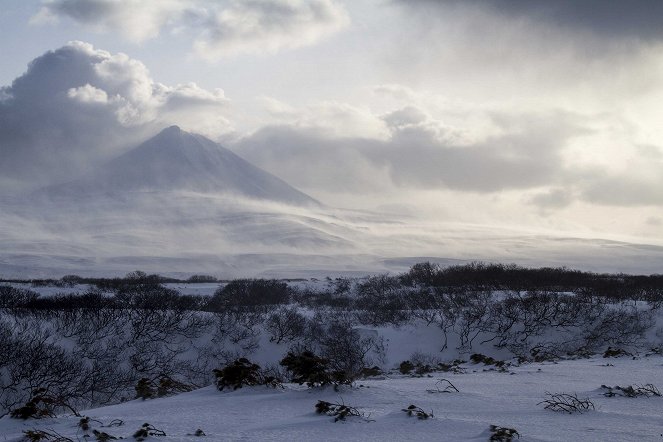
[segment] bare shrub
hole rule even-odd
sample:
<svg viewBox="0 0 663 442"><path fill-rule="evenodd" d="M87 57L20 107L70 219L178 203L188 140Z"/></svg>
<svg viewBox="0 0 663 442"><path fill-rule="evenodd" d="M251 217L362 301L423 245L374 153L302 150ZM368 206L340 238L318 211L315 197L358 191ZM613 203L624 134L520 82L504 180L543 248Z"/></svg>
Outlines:
<svg viewBox="0 0 663 442"><path fill-rule="evenodd" d="M50 417L55 417L57 409L67 408L77 416L80 416L75 409L68 404L65 398L52 395L44 388L38 388L32 392L30 399L26 403L26 404L11 411L10 415L12 418L25 420L30 419L38 419Z"/></svg>
<svg viewBox="0 0 663 442"><path fill-rule="evenodd" d="M358 317L361 322L376 326L388 324L399 325L407 321L410 317L410 310L407 305L405 292L409 289L403 286L398 278L386 275L371 276L365 281L356 286L357 298L355 304L358 311Z"/></svg>
<svg viewBox="0 0 663 442"><path fill-rule="evenodd" d="M543 404L545 409L557 412L565 412L570 414L577 413L581 413L595 409L593 402L588 398L582 399L578 398L577 394L558 393L554 394L550 393L546 393L547 399L539 403L539 405Z"/></svg>
<svg viewBox="0 0 663 442"><path fill-rule="evenodd" d="M316 355L312 351L305 349L299 349L295 348L287 353L280 363L291 375L291 381L301 385L306 384L309 388L321 386L332 385L336 388L340 385L345 384L349 384L353 381L346 376L346 372L331 369L329 366L329 361Z"/></svg>
<svg viewBox="0 0 663 442"><path fill-rule="evenodd" d="M265 375L258 364L252 363L247 358L240 358L221 369L215 369L214 374L216 377L216 386L221 391L227 387L231 387L235 390L246 386L267 385L275 388L280 385L280 382L272 376Z"/></svg>
<svg viewBox="0 0 663 442"><path fill-rule="evenodd" d="M133 434L133 438L139 441L143 441L151 436L166 436L166 433L162 430L158 429L149 423L145 423Z"/></svg>
<svg viewBox="0 0 663 442"><path fill-rule="evenodd" d="M245 309L256 309L263 306L283 304L287 304L291 298L291 290L285 282L276 280L254 279L243 279L232 281L223 287L217 290L214 295L209 301L207 308L213 311L219 311Z"/></svg>
<svg viewBox="0 0 663 442"><path fill-rule="evenodd" d="M271 335L270 341L278 343L292 341L301 338L305 334L307 322L306 318L300 313L297 308L292 306L288 307L284 306L269 315L264 326Z"/></svg>
<svg viewBox="0 0 663 442"><path fill-rule="evenodd" d="M346 322L339 322L328 323L322 328L321 333L315 336L315 341L322 356L329 361L330 368L334 371L345 373L345 377L349 379L356 379L360 374L363 368L374 365L375 359L382 360L384 353L384 346L381 338L376 335L363 336L359 331Z"/></svg>
<svg viewBox="0 0 663 442"><path fill-rule="evenodd" d="M512 442L514 437L520 438L519 432L513 428L501 427L492 424L489 428L491 435L489 442Z"/></svg>
<svg viewBox="0 0 663 442"><path fill-rule="evenodd" d="M652 312L639 310L637 307L622 307L607 309L605 313L586 333L584 338L588 346L596 348L607 344L616 345L637 345L642 341L645 334L655 323Z"/></svg>
<svg viewBox="0 0 663 442"><path fill-rule="evenodd" d="M319 400L314 407L317 414L323 414L334 417L334 422L344 421L349 417L358 417L366 419L368 417L363 413L361 412L355 407L343 404L335 403Z"/></svg>
<svg viewBox="0 0 663 442"><path fill-rule="evenodd" d="M443 378L439 380L435 383L435 389L428 389L427 392L432 393L450 393L459 392L458 388L448 380Z"/></svg>
<svg viewBox="0 0 663 442"><path fill-rule="evenodd" d="M34 429L23 431L23 440L30 442L74 442L73 439L64 436L53 430L39 430Z"/></svg>
<svg viewBox="0 0 663 442"><path fill-rule="evenodd" d="M624 387L617 386L611 387L604 385L601 386L602 389L606 390L603 394L604 396L609 397L621 396L630 398L641 397L651 397L656 396L660 398L661 394L657 387L652 384L639 385L631 385Z"/></svg>
<svg viewBox="0 0 663 442"><path fill-rule="evenodd" d="M401 410L411 417L416 417L420 420L424 420L435 417L432 410L429 414L421 408L415 405L411 405L406 408Z"/></svg>
<svg viewBox="0 0 663 442"><path fill-rule="evenodd" d="M49 398L57 398L56 406L73 403L84 395L84 389L86 371L81 362L65 350L50 342L50 331L38 321L28 319L14 323L11 328L6 324L0 323L0 346L4 351L0 353L0 417L18 405L28 403L36 390L44 390Z"/></svg>

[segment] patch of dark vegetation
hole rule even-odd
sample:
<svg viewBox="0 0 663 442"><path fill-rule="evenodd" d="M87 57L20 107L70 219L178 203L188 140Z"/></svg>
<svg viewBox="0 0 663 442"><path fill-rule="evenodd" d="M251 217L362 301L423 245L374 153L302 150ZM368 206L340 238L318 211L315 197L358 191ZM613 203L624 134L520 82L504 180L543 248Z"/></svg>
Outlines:
<svg viewBox="0 0 663 442"><path fill-rule="evenodd" d="M475 364L483 363L485 365L493 365L497 367L501 367L505 365L505 361L497 360L493 358L479 353L475 353L470 356L470 360Z"/></svg>
<svg viewBox="0 0 663 442"><path fill-rule="evenodd" d="M401 410L411 417L416 417L420 420L425 420L434 417L433 410L429 413L423 410L422 408L415 405L411 405Z"/></svg>
<svg viewBox="0 0 663 442"><path fill-rule="evenodd" d="M167 435L164 431L156 428L152 425L148 423L144 423L133 435L133 438L140 442L143 441L149 437L154 436L161 437Z"/></svg>
<svg viewBox="0 0 663 442"><path fill-rule="evenodd" d="M473 290L506 290L525 291L534 290L543 291L566 292L617 300L631 299L648 300L661 302L663 298L663 274L646 275L603 274L573 270L564 267L556 268L527 268L511 264L499 264L476 262L463 265L444 267L428 262L416 264L401 278L407 283L435 287L444 287L450 291L454 288L469 288Z"/></svg>
<svg viewBox="0 0 663 442"><path fill-rule="evenodd" d="M141 378L136 385L136 397L144 400L159 397L164 397L193 390L193 386L184 383L176 380L168 376L161 376L157 381L147 378Z"/></svg>
<svg viewBox="0 0 663 442"><path fill-rule="evenodd" d="M308 285L289 286L285 280L247 279L228 282L209 297L183 295L163 283L183 281L137 270L121 278L87 278L69 274L60 280L29 280L34 286L51 285L64 288L62 293L44 296L31 289L0 285L0 418L30 402L35 386L47 387L50 396L63 400L52 407L52 413L68 412L67 403L82 409L129 400L134 397L157 397L184 391L183 385L199 388L216 380L212 370L253 353L263 341L308 350L325 367L320 371L304 369L301 361L279 367L272 373L261 371L263 377L283 378L276 372L287 369L292 379L311 386L348 384L361 377L379 376L378 369L384 365L385 345L376 328L426 325L441 329L440 351L453 343L462 354L474 354L472 362L486 365L485 370L502 369L510 364L491 357L490 346L500 355L511 354L521 363L603 355L607 357L632 356L647 343L646 335L654 329L663 301L663 276L604 275L561 269L529 269L516 266L478 263L444 268L430 263L420 263L401 275L380 275L361 279L331 278ZM469 366L461 362L443 363L432 355L412 355L397 368L409 376L430 376L437 372L463 373ZM188 282L212 282L213 276L199 274L189 278ZM67 293L65 288L86 283L86 293ZM647 354L662 353L660 347Z"/></svg>
<svg viewBox="0 0 663 442"><path fill-rule="evenodd" d="M94 437L97 442L107 442L112 440L116 440L119 438L117 437L109 434L103 431L101 431L94 429L92 432Z"/></svg>
<svg viewBox="0 0 663 442"><path fill-rule="evenodd" d="M78 412L70 406L64 398L58 397L51 394L44 388L38 388L33 391L29 400L22 406L15 409L9 413L12 418L25 420L30 419L38 419L51 417L55 417L57 408L65 408L72 412L74 415L79 416Z"/></svg>
<svg viewBox="0 0 663 442"><path fill-rule="evenodd" d="M642 397L651 397L655 396L660 397L662 393L652 384L639 385L630 385L625 387L617 386L612 387L604 385L601 385L601 389L606 391L602 394L607 397L612 397L619 396L631 398Z"/></svg>
<svg viewBox="0 0 663 442"><path fill-rule="evenodd" d="M318 356L309 350L297 351L289 351L286 356L281 360L280 365L284 367L291 375L290 381L300 385L305 384L310 388L331 385L336 389L341 385L348 385L352 383L353 379L347 377L346 373L342 371L329 369L329 360Z"/></svg>
<svg viewBox="0 0 663 442"><path fill-rule="evenodd" d="M263 372L258 364L252 363L247 358L240 358L221 369L215 369L214 374L216 378L216 386L221 392L226 388L232 387L233 391L246 386L256 386L261 385L275 388L281 386L280 381L273 376L267 375Z"/></svg>
<svg viewBox="0 0 663 442"><path fill-rule="evenodd" d="M374 367L366 367L361 370L360 376L363 378L368 378L382 376L383 372L381 368L377 366L372 366Z"/></svg>
<svg viewBox="0 0 663 442"><path fill-rule="evenodd" d="M74 442L74 440L70 438L64 436L60 434L53 430L41 430L34 429L23 431L23 440L27 442Z"/></svg>
<svg viewBox="0 0 663 442"><path fill-rule="evenodd" d="M239 280L233 280L223 287L217 290L214 295L207 304L207 309L214 311L234 310L252 308L257 308L266 306L286 304L290 302L292 291L286 282L278 280L254 279L243 279Z"/></svg>
<svg viewBox="0 0 663 442"><path fill-rule="evenodd" d="M409 360L405 360L399 364L399 369L400 373L406 375L411 373L415 369L415 365L410 361Z"/></svg>
<svg viewBox="0 0 663 442"><path fill-rule="evenodd" d="M569 414L586 412L590 410L595 410L594 403L588 398L582 399L577 396L577 394L559 393L554 394L550 393L546 393L547 398L538 404L539 405L543 404L545 409L557 412L564 412Z"/></svg>
<svg viewBox="0 0 663 442"><path fill-rule="evenodd" d="M625 356L633 356L632 354L620 348L618 348L608 347L603 354L604 359L605 358L615 358Z"/></svg>
<svg viewBox="0 0 663 442"><path fill-rule="evenodd" d="M519 439L520 435L518 431L512 428L500 427L492 424L489 428L491 435L488 442L513 442L514 437Z"/></svg>
<svg viewBox="0 0 663 442"><path fill-rule="evenodd" d="M314 407L317 414L324 414L328 416L334 417L334 422L345 421L349 417L357 417L367 419L367 416L356 408L348 405L319 400Z"/></svg>
<svg viewBox="0 0 663 442"><path fill-rule="evenodd" d="M419 361L413 362L407 360L400 363L398 369L401 374L414 376L415 377L419 377L436 372L448 372L461 373L465 371L460 365L465 361L456 360L449 364L439 362L435 364L427 364Z"/></svg>

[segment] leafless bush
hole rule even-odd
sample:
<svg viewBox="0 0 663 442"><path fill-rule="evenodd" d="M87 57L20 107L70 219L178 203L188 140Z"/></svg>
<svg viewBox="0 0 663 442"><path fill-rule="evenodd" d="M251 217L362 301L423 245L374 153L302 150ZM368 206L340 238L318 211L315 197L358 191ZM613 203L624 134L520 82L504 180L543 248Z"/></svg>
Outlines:
<svg viewBox="0 0 663 442"><path fill-rule="evenodd" d="M133 434L133 438L139 441L143 441L151 436L166 436L166 433L162 430L158 429L152 425L148 423L144 423L139 430L138 430Z"/></svg>
<svg viewBox="0 0 663 442"><path fill-rule="evenodd" d="M279 363L290 373L290 380L300 385L305 384L310 388L317 387L323 387L329 385L333 385L336 391L340 385L347 384L351 384L354 379L347 376L345 372L337 370L333 370L329 365L329 360L318 356L313 352L305 348L292 348Z"/></svg>
<svg viewBox="0 0 663 442"><path fill-rule="evenodd" d="M453 294L451 297L450 312L449 316L458 318L452 327L461 340L458 349L462 351L470 351L475 340L480 334L491 331L492 318L490 314L490 309L492 302L492 296L491 292L485 291L479 292Z"/></svg>
<svg viewBox="0 0 663 442"><path fill-rule="evenodd" d="M595 409L593 402L588 398L582 399L578 398L577 394L558 393L554 394L550 393L546 393L547 399L539 403L539 405L543 404L545 409L557 412L565 412L570 414L577 413L581 413Z"/></svg>
<svg viewBox="0 0 663 442"><path fill-rule="evenodd" d="M316 413L323 414L334 417L334 422L344 421L349 417L357 417L367 419L367 416L356 408L348 405L319 400L315 406Z"/></svg>
<svg viewBox="0 0 663 442"><path fill-rule="evenodd" d="M84 394L82 387L85 371L81 363L68 352L50 342L50 331L37 321L29 319L14 323L10 328L6 323L0 323L0 346L4 351L0 353L0 417L18 405L27 403L35 390L42 389L47 392L49 397L61 398L63 402L72 403Z"/></svg>
<svg viewBox="0 0 663 442"><path fill-rule="evenodd" d="M492 424L489 428L491 435L489 442L512 442L514 437L520 438L520 435L517 430L513 429L514 428L500 427Z"/></svg>
<svg viewBox="0 0 663 442"><path fill-rule="evenodd" d="M417 417L419 420L423 420L435 417L434 416L433 411L429 413L423 410L422 408L415 405L411 405L401 411L405 412L409 416L413 417Z"/></svg>
<svg viewBox="0 0 663 442"><path fill-rule="evenodd" d="M251 363L247 358L240 358L220 369L215 369L214 374L216 378L216 385L218 389L222 391L227 387L231 387L235 390L244 386L253 386L260 385L269 386L275 388L281 386L280 381L274 377L266 374L257 364Z"/></svg>
<svg viewBox="0 0 663 442"><path fill-rule="evenodd" d="M604 385L601 386L602 389L606 390L603 394L604 396L609 397L620 396L632 398L639 397L644 397L661 396L661 394L657 387L652 384L639 385L630 385L626 387L615 386L611 387Z"/></svg>
<svg viewBox="0 0 663 442"><path fill-rule="evenodd" d="M64 436L53 430L38 430L35 429L31 430L27 430L23 431L23 439L27 442L74 442L73 439Z"/></svg>
<svg viewBox="0 0 663 442"><path fill-rule="evenodd" d="M410 310L407 305L406 298L406 294L409 289L403 286L398 278L385 275L369 277L367 280L357 285L356 289L357 293L357 298L355 304L359 320L363 323L370 324L376 326L388 324L399 325L409 320L410 316Z"/></svg>
<svg viewBox="0 0 663 442"><path fill-rule="evenodd" d="M305 334L307 322L306 318L300 313L296 307L290 306L285 306L280 308L268 316L265 325L265 329L271 334L270 341L274 341L278 344L284 341L288 342L302 337Z"/></svg>
<svg viewBox="0 0 663 442"><path fill-rule="evenodd" d="M213 311L242 310L260 310L261 307L283 304L287 304L290 300L292 294L290 288L285 282L276 280L254 279L245 279L241 280L234 280L216 291L213 297L208 302L207 308Z"/></svg>
<svg viewBox="0 0 663 442"><path fill-rule="evenodd" d="M346 322L334 322L324 326L322 332L314 338L320 350L320 354L327 359L332 370L344 372L348 378L355 379L360 375L363 368L374 365L375 360L382 360L384 353L384 347L382 339L376 334L364 336L356 329Z"/></svg>
<svg viewBox="0 0 663 442"><path fill-rule="evenodd" d="M636 345L641 342L645 334L654 324L654 319L651 311L645 311L632 307L620 307L606 310L605 314L600 317L587 331L583 337L589 347L596 348L607 344L616 345Z"/></svg>
<svg viewBox="0 0 663 442"><path fill-rule="evenodd" d="M458 388L448 380L443 378L439 380L435 383L435 389L428 389L427 392L432 393L448 393L459 392Z"/></svg>

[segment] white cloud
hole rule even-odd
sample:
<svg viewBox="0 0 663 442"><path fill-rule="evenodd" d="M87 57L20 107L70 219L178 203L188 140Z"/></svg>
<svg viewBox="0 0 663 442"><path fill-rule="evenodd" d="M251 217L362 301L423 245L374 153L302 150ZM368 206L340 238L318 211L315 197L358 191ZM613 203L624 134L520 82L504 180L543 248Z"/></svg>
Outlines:
<svg viewBox="0 0 663 442"><path fill-rule="evenodd" d="M30 21L34 24L50 24L57 23L61 17L67 17L101 32L118 31L128 39L137 42L141 42L158 36L162 28L170 24L177 23L196 16L195 2L184 0L44 0L41 8Z"/></svg>
<svg viewBox="0 0 663 442"><path fill-rule="evenodd" d="M93 86L87 84L80 87L74 88L70 88L67 92L67 96L72 99L83 103L104 104L108 103L108 96L106 92Z"/></svg>
<svg viewBox="0 0 663 442"><path fill-rule="evenodd" d="M41 8L30 21L34 24L53 24L65 17L100 32L118 32L130 41L141 42L154 38L165 30L186 37L192 35L194 52L204 59L215 60L224 56L248 53L268 53L315 44L321 39L338 31L349 23L349 17L344 7L333 0L228 0L218 1L196 0L44 0Z"/></svg>
<svg viewBox="0 0 663 442"><path fill-rule="evenodd" d="M284 48L294 48L314 44L322 38L339 30L350 22L345 9L330 0L245 0L232 2L227 8L217 11L204 29L203 35L195 42L194 47L197 54L206 59L217 59L223 56L245 53L275 52Z"/></svg>
<svg viewBox="0 0 663 442"><path fill-rule="evenodd" d="M20 187L31 187L70 177L82 168L111 156L123 148L170 124L177 124L186 129L213 136L232 130L232 125L224 116L229 102L221 89L206 90L193 83L169 86L154 82L145 64L124 54L111 54L82 42L72 42L61 48L47 53L32 61L26 73L14 80L11 86L0 88L0 143L0 149L3 159L0 170L5 176L5 183L12 180Z"/></svg>
<svg viewBox="0 0 663 442"><path fill-rule="evenodd" d="M335 101L325 101L297 108L271 97L261 97L260 102L269 115L271 121L262 124L266 125L275 124L286 124L310 132L316 132L325 137L349 137L373 139L388 139L390 131L384 120L367 107L357 106Z"/></svg>

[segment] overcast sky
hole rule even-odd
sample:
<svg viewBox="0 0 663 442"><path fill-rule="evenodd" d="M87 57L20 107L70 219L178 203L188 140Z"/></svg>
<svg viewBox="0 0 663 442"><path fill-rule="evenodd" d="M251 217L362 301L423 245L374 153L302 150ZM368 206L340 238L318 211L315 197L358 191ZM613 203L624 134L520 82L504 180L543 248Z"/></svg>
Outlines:
<svg viewBox="0 0 663 442"><path fill-rule="evenodd" d="M8 193L60 181L116 155L171 124L212 137L244 157L326 203L338 206L406 212L425 218L622 239L663 244L663 2L656 0L347 0L4 0L0 9L0 188Z"/></svg>

